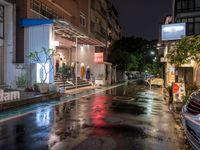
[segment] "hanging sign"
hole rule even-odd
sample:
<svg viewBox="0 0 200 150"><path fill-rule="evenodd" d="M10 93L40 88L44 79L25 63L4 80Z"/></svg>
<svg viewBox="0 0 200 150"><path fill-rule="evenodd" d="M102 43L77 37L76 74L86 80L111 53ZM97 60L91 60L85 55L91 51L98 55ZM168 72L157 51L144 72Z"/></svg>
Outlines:
<svg viewBox="0 0 200 150"><path fill-rule="evenodd" d="M94 53L94 62L100 64L102 64L104 61L103 52L98 52L100 53Z"/></svg>

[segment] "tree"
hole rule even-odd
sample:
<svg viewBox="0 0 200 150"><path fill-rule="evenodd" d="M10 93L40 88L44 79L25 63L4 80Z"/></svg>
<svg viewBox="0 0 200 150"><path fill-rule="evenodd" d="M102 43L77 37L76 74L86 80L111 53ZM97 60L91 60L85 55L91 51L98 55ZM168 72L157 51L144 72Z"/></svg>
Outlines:
<svg viewBox="0 0 200 150"><path fill-rule="evenodd" d="M142 58L142 55L138 53L132 53L134 54L130 54L130 62L128 63L127 70L130 71L136 71L140 70L141 67L140 66Z"/></svg>
<svg viewBox="0 0 200 150"><path fill-rule="evenodd" d="M160 75L159 63L157 62L156 62L152 64L146 64L145 67L144 67L147 72L154 75Z"/></svg>
<svg viewBox="0 0 200 150"><path fill-rule="evenodd" d="M194 67L194 72L195 70L194 77L194 82L196 83L198 75L197 77L197 72L200 65L200 35L195 35L193 36L187 36L182 39L178 41L177 41L168 54L168 58L169 58L172 64L174 64L178 66L189 63L193 60L196 63Z"/></svg>
<svg viewBox="0 0 200 150"><path fill-rule="evenodd" d="M42 50L41 51L37 51L31 52L28 54L28 58L35 63L40 63L41 67L41 68L40 72L41 71L40 75L41 83L45 83L46 80L48 75L53 69L54 68L53 63L53 58L56 53L55 50L48 48L42 48ZM49 63L49 70L46 66L47 63Z"/></svg>
<svg viewBox="0 0 200 150"><path fill-rule="evenodd" d="M70 76L70 70L72 68L64 63L62 65L58 70L58 71L60 75L61 80L64 82L64 87L65 89L65 84L66 82Z"/></svg>
<svg viewBox="0 0 200 150"><path fill-rule="evenodd" d="M128 65L130 61L130 56L128 52L125 52L117 49L117 50L111 52L111 60L113 64L117 64L117 69L123 71L125 71L126 70Z"/></svg>
<svg viewBox="0 0 200 150"><path fill-rule="evenodd" d="M117 65L117 69L120 70L124 71L127 70L131 71L132 70L136 70L143 71L145 61L144 56L145 51L146 49L146 45L147 41L141 38L129 37L122 37L124 38L115 41L112 46L111 51L111 59L112 63Z"/></svg>

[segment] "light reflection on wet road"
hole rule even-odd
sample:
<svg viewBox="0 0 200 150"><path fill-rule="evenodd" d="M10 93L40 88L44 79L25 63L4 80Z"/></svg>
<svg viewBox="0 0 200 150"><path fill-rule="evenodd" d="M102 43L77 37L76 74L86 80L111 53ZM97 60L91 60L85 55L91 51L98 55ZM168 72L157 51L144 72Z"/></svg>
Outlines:
<svg viewBox="0 0 200 150"><path fill-rule="evenodd" d="M17 149L22 150L44 150L48 149L55 150L121 150L142 150L146 149L175 150L184 150L184 141L177 136L174 128L175 124L171 114L169 112L161 95L157 89L150 91L142 85L132 85L118 87L95 95L82 97L79 100L67 102L56 106L47 106L44 108L38 108L37 111L15 119L0 123L0 150L13 150Z"/></svg>

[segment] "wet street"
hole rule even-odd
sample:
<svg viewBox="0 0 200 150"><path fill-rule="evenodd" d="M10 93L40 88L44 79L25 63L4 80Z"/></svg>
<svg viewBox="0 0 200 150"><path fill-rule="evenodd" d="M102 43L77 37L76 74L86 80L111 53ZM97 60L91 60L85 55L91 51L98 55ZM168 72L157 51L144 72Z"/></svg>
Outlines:
<svg viewBox="0 0 200 150"><path fill-rule="evenodd" d="M175 128L176 124L171 114L168 109L167 102L163 100L163 96L159 89L155 88L150 90L142 84L128 84L96 94L88 96L82 96L79 100L66 101L61 104L54 106L47 106L42 108L38 107L37 110L0 123L0 150L71 150L151 150L185 150L184 141L179 137Z"/></svg>

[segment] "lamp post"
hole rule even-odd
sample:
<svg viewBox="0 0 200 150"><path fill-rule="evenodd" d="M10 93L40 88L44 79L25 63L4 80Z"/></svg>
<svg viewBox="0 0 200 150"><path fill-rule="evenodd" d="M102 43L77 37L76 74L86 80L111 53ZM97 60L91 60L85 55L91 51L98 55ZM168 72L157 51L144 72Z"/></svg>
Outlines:
<svg viewBox="0 0 200 150"><path fill-rule="evenodd" d="M75 67L76 73L75 79L76 87L77 89L77 71L78 73L77 67L78 53L78 37L76 37L76 55L75 60L76 58L76 64L75 62L76 66L75 64L76 69Z"/></svg>

